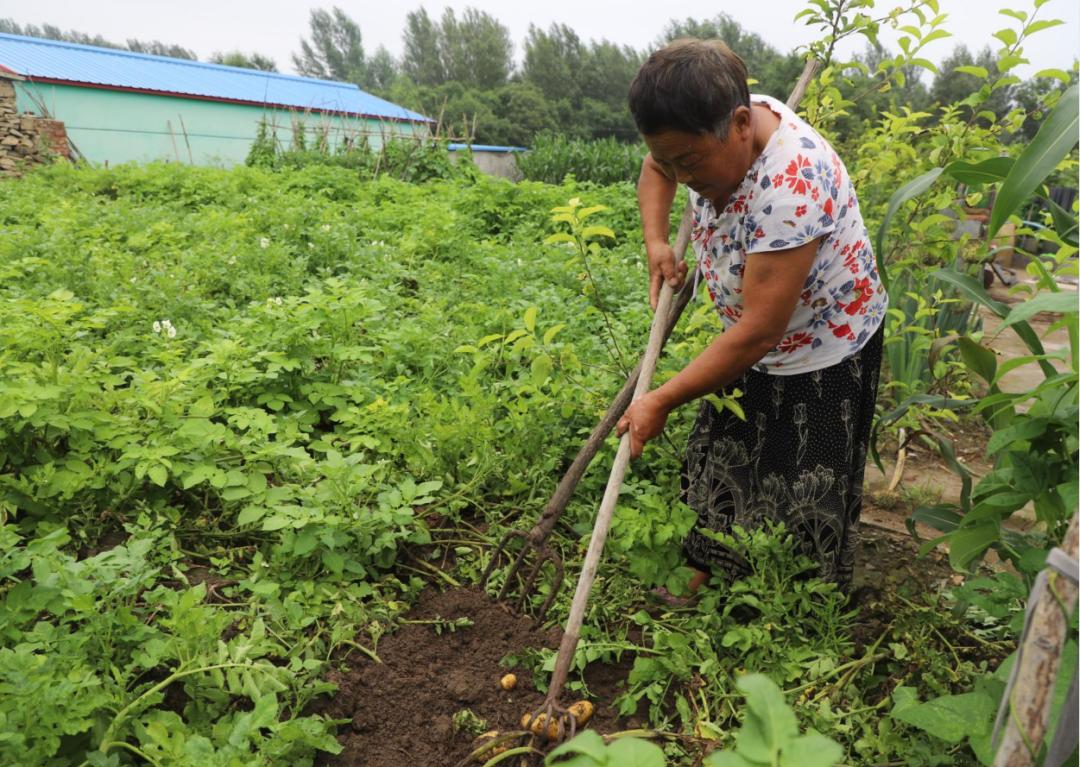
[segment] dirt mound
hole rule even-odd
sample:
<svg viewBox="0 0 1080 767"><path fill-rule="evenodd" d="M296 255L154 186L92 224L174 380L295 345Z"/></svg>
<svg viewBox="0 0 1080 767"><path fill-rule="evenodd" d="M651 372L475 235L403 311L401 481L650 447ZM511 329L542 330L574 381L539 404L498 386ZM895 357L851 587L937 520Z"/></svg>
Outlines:
<svg viewBox="0 0 1080 767"><path fill-rule="evenodd" d="M340 690L321 712L330 718L351 719L338 736L345 751L321 763L338 767L451 767L470 753L473 736L454 731L453 716L467 708L484 720L492 730L518 729L522 713L536 709L544 699L533 686L529 672L517 669L518 685L513 691L502 691L497 682L508 671L498 665L503 656L528 648L557 647L562 633L559 629L541 630L528 618L515 615L477 589L463 588L441 592L429 587L406 618L413 621L468 618L473 625L437 634L432 624L407 624L379 641L378 652L382 665L363 659L345 673L335 672L328 677ZM624 728L609 707L629 669L591 667L587 679L598 709L590 726L606 733Z"/></svg>

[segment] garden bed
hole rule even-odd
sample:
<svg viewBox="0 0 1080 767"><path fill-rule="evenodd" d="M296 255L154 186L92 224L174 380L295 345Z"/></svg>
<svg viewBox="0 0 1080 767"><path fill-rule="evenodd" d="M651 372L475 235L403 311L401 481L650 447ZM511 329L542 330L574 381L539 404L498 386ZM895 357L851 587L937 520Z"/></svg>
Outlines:
<svg viewBox="0 0 1080 767"><path fill-rule="evenodd" d="M441 591L429 586L397 631L381 640L377 648L381 663L366 660L328 676L340 689L322 713L332 718L352 720L339 730L343 752L323 763L352 767L398 767L407 763L418 765L454 765L473 750L474 735L454 724L454 716L468 710L487 723L484 729L519 730L521 716L540 707L545 696L536 690L528 672L499 665L503 658L530 648L557 647L561 637L559 628L541 629L529 617L517 615L479 590L467 587ZM591 667L586 680L596 699L596 713L590 726L604 733L636 726L636 722L621 722L609 705L629 668ZM515 671L519 682L513 690L502 690L498 680L509 671ZM451 626L464 617L470 625Z"/></svg>
<svg viewBox="0 0 1080 767"><path fill-rule="evenodd" d="M516 614L475 587L443 589L429 586L395 632L381 639L376 649L380 662L352 657L327 677L339 691L320 707L320 713L346 723L339 727L339 740L344 750L336 757L325 756L322 764L343 767L398 767L407 762L420 765L455 765L475 748L475 736L454 723L467 710L486 723L485 729L504 731L519 729L522 714L539 708L545 696L534 687L529 671L503 664L505 659L531 649L558 647L562 631L556 627L544 629L528 617ZM939 552L919 560L911 538L876 525L864 525L856 575L855 601L861 609L852 627L858 650L873 642L893 619L896 592L919 593L952 582L952 572ZM597 711L589 727L603 733L649 726L639 718L619 719L611 704L624 688L633 658L618 665L591 663L584 677ZM499 678L510 670L516 673L519 684L511 691L500 689Z"/></svg>

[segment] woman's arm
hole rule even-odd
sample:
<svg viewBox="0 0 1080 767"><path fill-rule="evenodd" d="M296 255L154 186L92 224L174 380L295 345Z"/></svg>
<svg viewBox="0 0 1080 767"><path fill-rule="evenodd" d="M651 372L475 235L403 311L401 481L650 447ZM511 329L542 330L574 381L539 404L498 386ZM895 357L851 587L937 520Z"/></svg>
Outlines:
<svg viewBox="0 0 1080 767"><path fill-rule="evenodd" d="M685 278L687 270L685 262L676 262L676 257L669 243L670 231L670 213L678 183L664 174L651 155L647 154L643 161L637 189L644 244L648 255L650 278L650 304L654 310L658 301L662 280L667 280L673 288L678 288Z"/></svg>
<svg viewBox="0 0 1080 767"><path fill-rule="evenodd" d="M694 399L716 391L736 380L760 360L782 340L821 242L817 239L790 250L753 254L747 257L743 278L743 310L740 319L720 335L699 355L669 381L633 402L617 426L618 435L630 429L632 458L640 456L645 442L659 435L671 410Z"/></svg>

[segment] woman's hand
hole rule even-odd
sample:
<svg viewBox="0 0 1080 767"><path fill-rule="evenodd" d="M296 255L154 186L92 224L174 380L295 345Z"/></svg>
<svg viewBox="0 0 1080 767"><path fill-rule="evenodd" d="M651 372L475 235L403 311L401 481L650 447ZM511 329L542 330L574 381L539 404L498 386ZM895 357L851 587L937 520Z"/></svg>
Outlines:
<svg viewBox="0 0 1080 767"><path fill-rule="evenodd" d="M640 457L646 442L658 436L664 428L670 409L656 390L644 395L632 403L616 426L617 434L621 436L629 430L631 457L636 458Z"/></svg>
<svg viewBox="0 0 1080 767"><path fill-rule="evenodd" d="M663 282L667 282L673 289L678 289L683 283L686 277L688 269L686 262L677 260L673 248L665 241L656 241L646 244L649 265L650 283L649 297L651 307L655 312Z"/></svg>

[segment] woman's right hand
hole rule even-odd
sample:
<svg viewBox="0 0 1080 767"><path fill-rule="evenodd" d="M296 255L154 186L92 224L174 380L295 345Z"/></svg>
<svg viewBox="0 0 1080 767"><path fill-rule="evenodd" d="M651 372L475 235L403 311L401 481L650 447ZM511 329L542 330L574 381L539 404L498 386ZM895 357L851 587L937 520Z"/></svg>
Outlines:
<svg viewBox="0 0 1080 767"><path fill-rule="evenodd" d="M667 282L674 290L681 287L686 277L688 268L685 261L677 261L673 248L665 241L656 241L651 243L646 243L646 249L649 265L650 283L649 298L651 307L655 311L659 299L662 283Z"/></svg>

